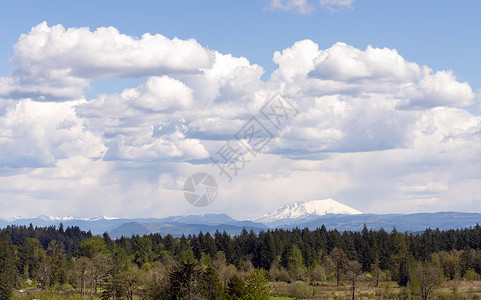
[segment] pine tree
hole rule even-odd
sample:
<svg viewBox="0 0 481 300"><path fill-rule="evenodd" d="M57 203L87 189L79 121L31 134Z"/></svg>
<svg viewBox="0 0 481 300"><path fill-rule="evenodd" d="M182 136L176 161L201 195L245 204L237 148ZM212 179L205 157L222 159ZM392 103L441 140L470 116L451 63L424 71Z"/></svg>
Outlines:
<svg viewBox="0 0 481 300"><path fill-rule="evenodd" d="M11 242L10 237L3 233L0 237L0 300L6 300L11 298L13 290L15 283L16 270L15 269L15 252Z"/></svg>
<svg viewBox="0 0 481 300"><path fill-rule="evenodd" d="M270 231L266 233L260 233L259 236L258 250L255 252L255 256L253 260L254 266L268 270L270 269L270 267L276 256L274 240Z"/></svg>
<svg viewBox="0 0 481 300"><path fill-rule="evenodd" d="M202 272L197 263L193 258L192 251L188 251L191 252L185 256L189 258L187 258L176 267L172 271L169 276L170 294L176 297L173 299L186 299L190 300L197 299L201 298L201 280Z"/></svg>
<svg viewBox="0 0 481 300"><path fill-rule="evenodd" d="M255 269L251 271L251 272L247 280L247 286L246 284L245 295L241 298L244 300L266 300L270 299L270 292L267 285L268 281L261 269Z"/></svg>
<svg viewBox="0 0 481 300"><path fill-rule="evenodd" d="M330 255L334 263L335 267L336 281L336 283L339 287L340 280L344 273L345 273L348 261L348 259L345 253L342 249L336 248L334 248L331 253Z"/></svg>
<svg viewBox="0 0 481 300"><path fill-rule="evenodd" d="M227 288L228 299L236 300L240 299L244 296L246 287L244 282L237 275L233 275L230 279L228 283Z"/></svg>
<svg viewBox="0 0 481 300"><path fill-rule="evenodd" d="M33 277L41 267L45 259L45 252L43 248L38 240L34 238L24 237L21 244L17 247L18 257L18 265L17 263L19 273L23 275L25 279L26 278L33 278Z"/></svg>
<svg viewBox="0 0 481 300"><path fill-rule="evenodd" d="M298 246L294 244L288 252L287 257L287 268L290 274L292 279L298 279L301 271L303 267L303 259L301 251Z"/></svg>
<svg viewBox="0 0 481 300"><path fill-rule="evenodd" d="M217 300L217 299L221 300L225 298L225 294L224 293L222 284L219 279L214 269L209 265L202 276L201 287L203 297L207 300Z"/></svg>

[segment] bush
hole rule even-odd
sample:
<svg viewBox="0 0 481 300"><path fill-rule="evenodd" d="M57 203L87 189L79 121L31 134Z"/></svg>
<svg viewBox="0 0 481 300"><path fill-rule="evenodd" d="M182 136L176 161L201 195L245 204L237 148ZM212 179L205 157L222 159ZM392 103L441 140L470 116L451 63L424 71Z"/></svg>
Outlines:
<svg viewBox="0 0 481 300"><path fill-rule="evenodd" d="M293 296L297 299L303 299L307 298L312 297L314 293L313 288L306 283L302 281L298 281L295 285L293 291Z"/></svg>
<svg viewBox="0 0 481 300"><path fill-rule="evenodd" d="M469 281L479 280L481 276L478 274L472 269L468 269L465 274L464 277L465 280L471 280Z"/></svg>
<svg viewBox="0 0 481 300"><path fill-rule="evenodd" d="M323 282L326 281L326 275L323 267L318 265L313 268L311 272L311 276L312 280L317 281Z"/></svg>

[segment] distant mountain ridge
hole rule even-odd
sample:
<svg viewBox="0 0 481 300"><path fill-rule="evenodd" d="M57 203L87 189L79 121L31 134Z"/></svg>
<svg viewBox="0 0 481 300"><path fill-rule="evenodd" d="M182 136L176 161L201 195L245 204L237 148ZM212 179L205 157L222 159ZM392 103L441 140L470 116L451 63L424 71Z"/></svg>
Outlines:
<svg viewBox="0 0 481 300"><path fill-rule="evenodd" d="M35 218L22 218L0 219L0 227L4 228L8 225L58 226L61 222L64 227L77 226L86 231L90 230L95 235L107 232L114 238L123 236L140 235L158 233L164 236L170 234L176 237L183 235L195 234L219 231L224 231L230 235L240 234L244 229L251 230L257 233L272 228L292 229L293 227L315 229L324 225L327 229L342 231L361 231L365 224L369 229L378 230L382 228L389 232L394 228L401 232L407 231L414 232L423 231L428 228L444 230L470 227L474 227L481 222L481 214L477 213L446 212L403 214L364 214L357 210L331 199L286 204L277 210L252 220L236 220L225 214L213 214L178 216L171 216L163 218L137 218L131 219L101 216L91 217L54 217L42 215Z"/></svg>
<svg viewBox="0 0 481 300"><path fill-rule="evenodd" d="M418 232L423 231L429 228L434 229L445 230L474 227L481 223L481 214L477 213L447 212L438 212L434 213L393 214L372 214L350 215L328 215L306 222L302 222L295 224L296 227L314 229L319 228L323 225L328 229L332 230L336 229L339 231L361 231L365 224L368 229L379 230L382 228L390 233L395 227L398 232ZM293 227L292 225L282 225L276 227L280 228L289 229Z"/></svg>
<svg viewBox="0 0 481 300"><path fill-rule="evenodd" d="M29 226L30 223L34 226L58 226L61 222L64 227L76 226L86 231L90 230L94 235L101 234L108 232L112 237L129 236L133 234L140 234L159 233L163 235L170 234L177 236L192 234L197 234L201 231L206 232L225 231L231 234L240 234L244 228L256 232L269 229L266 225L247 220L243 221L236 220L225 214L206 214L202 215L173 216L162 218L142 218L128 219L112 217L53 217L42 215L35 218L24 218L0 219L0 227L5 227L8 225L22 225Z"/></svg>

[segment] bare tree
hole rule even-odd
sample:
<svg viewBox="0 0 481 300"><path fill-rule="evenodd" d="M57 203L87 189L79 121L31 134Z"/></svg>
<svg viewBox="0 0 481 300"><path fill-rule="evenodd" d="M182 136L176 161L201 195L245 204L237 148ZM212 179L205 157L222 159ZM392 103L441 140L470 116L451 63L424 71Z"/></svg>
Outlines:
<svg viewBox="0 0 481 300"><path fill-rule="evenodd" d="M352 294L352 300L356 299L355 298L355 293L357 278L357 276L361 274L361 266L357 261L353 260L347 263L347 270L346 274L348 278L351 282L352 284L351 288Z"/></svg>
<svg viewBox="0 0 481 300"><path fill-rule="evenodd" d="M420 293L421 295L421 299L426 300L430 297L434 289L442 283L442 276L440 271L434 267L429 265L423 265L416 268L414 272L414 276L415 276L419 284Z"/></svg>

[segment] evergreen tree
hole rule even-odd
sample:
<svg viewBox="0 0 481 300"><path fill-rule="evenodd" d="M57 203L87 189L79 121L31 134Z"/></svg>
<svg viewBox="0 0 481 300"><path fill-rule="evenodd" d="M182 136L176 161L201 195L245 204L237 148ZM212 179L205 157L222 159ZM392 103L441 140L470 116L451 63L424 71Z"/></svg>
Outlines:
<svg viewBox="0 0 481 300"><path fill-rule="evenodd" d="M241 279L236 275L235 275L230 278L230 279L227 286L227 293L228 299L235 300L242 299L243 295L244 297L246 287L244 281Z"/></svg>
<svg viewBox="0 0 481 300"><path fill-rule="evenodd" d="M167 300L172 298L169 294L170 289L168 285L169 282L163 278L154 275L143 290L142 291L142 298L148 300Z"/></svg>
<svg viewBox="0 0 481 300"><path fill-rule="evenodd" d="M303 267L303 259L302 254L298 246L294 244L290 249L288 252L287 257L287 268L293 280L294 279L299 279L299 276L301 271Z"/></svg>
<svg viewBox="0 0 481 300"><path fill-rule="evenodd" d="M10 239L5 233L0 236L0 300L6 300L11 298L15 283L16 270L15 269L15 251Z"/></svg>
<svg viewBox="0 0 481 300"><path fill-rule="evenodd" d="M17 263L19 273L25 278L33 278L40 269L45 259L45 252L39 241L37 239L28 237L24 237L21 244L17 247L18 257L18 265Z"/></svg>
<svg viewBox="0 0 481 300"><path fill-rule="evenodd" d="M202 272L198 266L196 261L194 261L187 259L178 266L174 268L169 277L170 294L173 298L171 299L183 299L192 300L201 298L202 294L201 280Z"/></svg>
<svg viewBox="0 0 481 300"><path fill-rule="evenodd" d="M347 256L343 250L338 248L334 248L331 252L330 254L331 258L334 263L335 267L336 283L339 287L339 285L341 278L346 271L348 260Z"/></svg>
<svg viewBox="0 0 481 300"><path fill-rule="evenodd" d="M253 263L255 267L262 268L268 270L276 257L274 240L270 231L266 233L260 233L259 235L258 250L254 254Z"/></svg>
<svg viewBox="0 0 481 300"><path fill-rule="evenodd" d="M47 250L47 254L46 265L45 267L47 271L45 275L45 283L49 285L54 285L58 283L64 283L66 279L65 268L66 258L65 256L63 244L53 239L49 244Z"/></svg>
<svg viewBox="0 0 481 300"><path fill-rule="evenodd" d="M201 285L201 289L203 297L207 300L215 300L219 299L220 300L225 299L225 295L224 293L222 284L219 279L214 269L209 265L202 276Z"/></svg>
<svg viewBox="0 0 481 300"><path fill-rule="evenodd" d="M253 269L250 274L248 278L244 296L241 298L244 300L266 300L270 299L270 292L267 285L268 281L261 269Z"/></svg>
<svg viewBox="0 0 481 300"><path fill-rule="evenodd" d="M153 255L152 250L152 241L149 237L145 236L143 237L137 237L134 239L133 246L133 252L134 258L133 262L140 268L141 268L143 264L153 261L152 260Z"/></svg>

